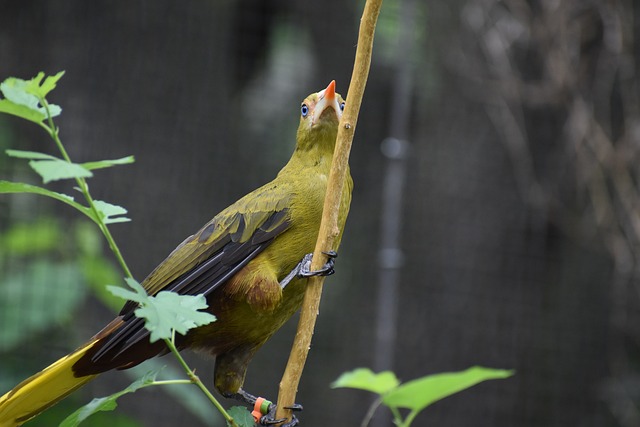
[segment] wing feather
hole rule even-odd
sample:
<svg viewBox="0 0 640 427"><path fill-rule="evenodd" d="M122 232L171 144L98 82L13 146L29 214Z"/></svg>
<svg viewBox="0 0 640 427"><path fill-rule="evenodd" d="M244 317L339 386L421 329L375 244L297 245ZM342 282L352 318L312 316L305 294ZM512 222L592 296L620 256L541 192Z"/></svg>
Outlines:
<svg viewBox="0 0 640 427"><path fill-rule="evenodd" d="M182 294L195 295L201 294L208 295L224 283L266 248L279 235L286 231L292 225L286 197L258 197L262 194L254 194L256 198L245 197L219 214L194 235L189 237L170 254L141 284L149 294L154 295L163 290L172 291ZM144 320L135 317L134 312L137 307L136 302L128 301L120 313L124 322L116 331L104 338L99 349L91 357L92 362L101 364L117 358L133 346L148 337L150 333L144 327ZM259 190L270 190L264 187ZM267 203L270 198L273 202Z"/></svg>

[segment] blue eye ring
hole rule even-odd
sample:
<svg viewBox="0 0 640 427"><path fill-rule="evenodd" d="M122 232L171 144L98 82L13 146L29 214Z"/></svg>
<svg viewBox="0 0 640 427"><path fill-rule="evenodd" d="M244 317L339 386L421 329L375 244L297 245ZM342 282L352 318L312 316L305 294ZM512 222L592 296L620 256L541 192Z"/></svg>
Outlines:
<svg viewBox="0 0 640 427"><path fill-rule="evenodd" d="M344 101L340 103L340 110L343 111L344 111L345 106L345 102Z"/></svg>
<svg viewBox="0 0 640 427"><path fill-rule="evenodd" d="M306 117L308 115L309 111L309 109L307 105L306 104L302 104L301 109L301 113L302 117Z"/></svg>

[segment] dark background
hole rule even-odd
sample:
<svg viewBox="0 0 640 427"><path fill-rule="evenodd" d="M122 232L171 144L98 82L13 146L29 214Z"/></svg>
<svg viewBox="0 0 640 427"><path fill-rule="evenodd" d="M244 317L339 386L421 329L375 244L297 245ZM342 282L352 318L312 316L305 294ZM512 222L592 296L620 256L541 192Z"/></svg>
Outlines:
<svg viewBox="0 0 640 427"><path fill-rule="evenodd" d="M640 247L640 199L638 195L640 5L635 1L574 0L552 1L502 0L410 1L385 0L379 22L371 71L350 158L355 185L352 206L335 275L327 281L314 340L297 399L305 405L304 426L359 425L372 398L366 393L328 388L340 373L361 366L393 370L404 381L435 372L460 370L475 365L516 370L514 378L485 383L432 406L415 420L415 426L636 426L640 424L638 256ZM0 78L67 71L49 100L64 107L57 123L71 157L78 162L135 155L136 164L97 172L90 184L94 196L126 207L133 222L110 227L136 277L142 279L172 248L228 204L273 177L292 152L301 99L336 79L338 93L347 94L363 2L247 1L4 1L0 2ZM0 377L25 377L68 352L112 318L96 296L87 296L75 312L12 348L0 347ZM146 426L207 425L160 389L123 397L117 412ZM250 367L246 389L275 398L295 327L295 318L263 348ZM72 222L78 215L47 201L25 202L26 196L0 196L0 231L47 211ZM56 152L40 129L5 116L0 123L2 147ZM94 396L108 395L132 380L125 373L106 374L73 397L70 409ZM405 142L403 155L387 157L380 144L390 136ZM197 355L188 358L211 385L212 362ZM1 179L25 180L5 158ZM377 324L390 326L390 333L376 339ZM55 425L51 414L29 425ZM377 303L378 283L386 283L387 294ZM27 203L30 215L19 213Z"/></svg>

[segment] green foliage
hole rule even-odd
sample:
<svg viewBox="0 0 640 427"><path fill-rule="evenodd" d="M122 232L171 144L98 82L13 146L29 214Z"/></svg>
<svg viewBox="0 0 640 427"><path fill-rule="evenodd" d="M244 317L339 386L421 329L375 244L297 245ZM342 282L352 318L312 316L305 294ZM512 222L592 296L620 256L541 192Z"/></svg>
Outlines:
<svg viewBox="0 0 640 427"><path fill-rule="evenodd" d="M72 162L63 145L53 119L63 111L59 106L49 103L46 98L65 72L46 77L42 72L29 81L11 77L0 83L0 113L4 112L36 123L48 133L60 152L60 157L36 151L6 150L8 157L27 160L29 165L41 178L44 184L54 181L73 179L86 204L76 201L74 197L38 186L20 182L0 181L0 193L38 194L63 202L90 218L100 229L125 274L127 283L134 291L118 288L109 288L110 293L141 304L135 314L145 319L152 342L162 338L183 367L189 379L156 381L156 372L148 374L125 389L108 397L94 400L68 417L61 425L74 427L94 413L113 410L119 397L147 386L163 384L196 384L232 426L245 425L236 423L225 411L180 356L173 341L175 332L185 334L189 329L215 321L215 316L199 310L207 307L204 296L182 296L168 292L161 292L155 296L147 296L145 291L133 278L107 226L130 220L124 216L128 211L120 206L91 198L86 180L92 177L95 170L132 163L134 158L129 156L118 159L78 163ZM116 306L115 298L104 290L103 284L116 282L118 276L101 255L101 245L93 230L79 225L74 232L79 251L76 263L54 263L45 259L31 262L16 274L8 274L0 280L7 297L0 301L0 310L8 324L20 324L22 328L0 328L0 341L5 347L14 346L31 333L68 316L84 295L84 282L90 283L110 306ZM9 229L5 236L0 236L0 243L12 257L23 255L32 257L43 252L56 250L63 233L49 225L36 223L20 225ZM51 290L70 289L62 297L56 292L56 304L43 303L52 309L29 313L22 302L26 300L32 301L49 297L38 284L46 284Z"/></svg>
<svg viewBox="0 0 640 427"><path fill-rule="evenodd" d="M32 79L27 81L16 78L9 78L0 84L0 90L6 99L0 99L0 112L11 114L34 122L39 123L48 118L57 116L61 113L61 109L58 105L42 103L48 93L55 88L57 81L63 76L64 70L53 76L47 77L41 85L45 73L41 72Z"/></svg>
<svg viewBox="0 0 640 427"><path fill-rule="evenodd" d="M228 412L235 422L238 427L251 427L255 426L255 423L252 414L248 411L246 407L239 406L235 406L230 408ZM233 425L229 422L227 422L227 426Z"/></svg>
<svg viewBox="0 0 640 427"><path fill-rule="evenodd" d="M117 399L126 394L132 393L142 388L155 384L155 381L158 371L146 373L146 375L132 383L125 389L106 397L93 399L90 403L80 408L66 418L60 425L60 427L75 427L92 415L98 412L105 411L113 411L117 406Z"/></svg>
<svg viewBox="0 0 640 427"><path fill-rule="evenodd" d="M360 368L353 371L344 373L332 384L332 388L351 388L364 390L376 393L381 397L377 404L382 403L391 409L395 424L401 427L408 427L418 414L427 407L436 402L486 380L507 378L513 375L513 371L487 368L476 366L460 372L441 373L423 377L401 384L392 372L387 371L376 374L365 368ZM408 409L409 413L404 419L398 409Z"/></svg>
<svg viewBox="0 0 640 427"><path fill-rule="evenodd" d="M40 259L28 264L25 269L3 277L0 283L4 295L0 300L0 310L4 324L9 325L20 325L20 327L0 328L0 344L4 350L15 347L35 333L49 328L51 324L55 324L67 319L84 297L86 289L81 272L76 263L56 263L44 259ZM56 304L50 304L51 292L47 292L40 286L33 286L34 283L42 283L56 291ZM24 306L23 301L30 301L29 307Z"/></svg>
<svg viewBox="0 0 640 427"><path fill-rule="evenodd" d="M145 328L151 332L150 342L154 342L160 339L171 339L174 331L184 335L189 329L208 324L216 320L214 315L199 311L208 307L204 296L180 295L174 292L162 291L155 296L149 296L141 285L133 279L127 278L126 282L135 292L109 285L108 290L121 298L139 303L140 307L135 310L136 317L145 319Z"/></svg>
<svg viewBox="0 0 640 427"><path fill-rule="evenodd" d="M376 374L367 368L359 368L352 371L343 373L339 378L332 383L331 388L343 388L341 387L354 388L369 391L377 394L382 395L397 387L400 383L395 374L390 371L386 371Z"/></svg>
<svg viewBox="0 0 640 427"><path fill-rule="evenodd" d="M40 217L36 222L24 222L15 224L5 231L0 237L0 246L6 254L19 255L36 255L50 252L55 250L62 240L63 235L59 224L51 218Z"/></svg>

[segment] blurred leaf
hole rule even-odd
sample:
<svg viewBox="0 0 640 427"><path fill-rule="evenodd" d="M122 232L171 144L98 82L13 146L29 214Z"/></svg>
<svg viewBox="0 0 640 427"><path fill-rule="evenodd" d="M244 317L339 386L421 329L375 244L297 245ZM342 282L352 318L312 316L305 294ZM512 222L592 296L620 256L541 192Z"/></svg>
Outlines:
<svg viewBox="0 0 640 427"><path fill-rule="evenodd" d="M209 400L198 388L183 384L176 384L174 385L164 385L161 390L168 394L176 403L180 404L195 416L202 421L202 424L210 427L219 426L225 424L221 414L216 409ZM143 364L128 369L123 372L132 378L136 378L141 376L150 370L155 370L160 371L156 380L169 380L184 377L184 370L171 366L163 366L163 361L157 358L146 360Z"/></svg>
<svg viewBox="0 0 640 427"><path fill-rule="evenodd" d="M0 113L5 113L20 117L27 120L38 123L43 121L46 116L42 113L38 111L35 111L25 106L16 104L6 99L0 99Z"/></svg>
<svg viewBox="0 0 640 427"><path fill-rule="evenodd" d="M84 221L77 221L74 225L74 232L75 242L82 255L98 256L102 254L103 244L102 235L94 224Z"/></svg>
<svg viewBox="0 0 640 427"><path fill-rule="evenodd" d="M116 223L127 222L131 220L126 217L119 217L127 213L126 209L120 206L99 200L95 200L94 204L99 213L100 213L105 224L109 224Z"/></svg>
<svg viewBox="0 0 640 427"><path fill-rule="evenodd" d="M89 178L93 176L93 173L78 164L68 162L64 160L54 158L49 160L31 160L29 164L43 179L43 183L47 183L53 181L65 179L84 178Z"/></svg>
<svg viewBox="0 0 640 427"><path fill-rule="evenodd" d="M38 194L50 197L63 202L75 208L96 222L92 211L86 207L74 201L73 197L68 195L54 192L41 187L23 183L6 181L0 181L0 193L27 193Z"/></svg>
<svg viewBox="0 0 640 427"><path fill-rule="evenodd" d="M114 166L134 163L134 156L128 156L123 158L111 160L106 160L84 163L80 165L88 170L92 170L110 167Z"/></svg>
<svg viewBox="0 0 640 427"><path fill-rule="evenodd" d="M63 421L60 425L60 427L75 427L92 415L101 411L113 411L117 406L117 399L126 394L132 393L143 387L151 385L154 382L158 372L150 372L140 379L134 382L125 389L106 397L93 399L92 401L77 410Z"/></svg>
<svg viewBox="0 0 640 427"><path fill-rule="evenodd" d="M20 344L23 340L31 338L34 333L44 330L67 319L84 298L85 288L82 275L75 264L56 264L43 260L37 260L25 268L24 272L11 274L0 278L0 289L2 293L0 300L0 311L4 325L16 325L9 328L0 328L0 345L3 351ZM51 303L55 296L55 304Z"/></svg>
<svg viewBox="0 0 640 427"><path fill-rule="evenodd" d="M44 76L43 72L38 73L38 75L32 79L27 82L25 89L28 93L32 94L39 98L46 98L49 92L55 88L58 81L64 74L64 71L59 71L56 75L52 76L47 76L43 83L39 84Z"/></svg>
<svg viewBox="0 0 640 427"><path fill-rule="evenodd" d="M382 395L397 387L400 383L395 374L390 371L386 371L376 374L367 368L359 368L352 371L344 373L330 385L333 388L340 388L344 387L364 390L376 393Z"/></svg>
<svg viewBox="0 0 640 427"><path fill-rule="evenodd" d="M45 153L31 151L17 150L9 149L5 151L8 156L18 158L28 159L47 160L61 160L56 157Z"/></svg>
<svg viewBox="0 0 640 427"><path fill-rule="evenodd" d="M25 423L24 427L45 427L58 426L62 420L66 418L81 405L72 398L64 400L41 414L37 417ZM124 414L111 412L101 412L92 416L91 421L91 427L144 427L141 423L134 419Z"/></svg>
<svg viewBox="0 0 640 427"><path fill-rule="evenodd" d="M246 407L238 406L234 406L227 411L228 413L234 420L239 427L254 427L255 423L254 419L251 413ZM227 425L230 426L231 424L227 422Z"/></svg>
<svg viewBox="0 0 640 427"><path fill-rule="evenodd" d="M513 375L513 371L493 369L476 366L460 372L442 373L428 376L407 382L399 386L384 396L382 400L385 405L395 408L406 408L415 411L420 411L435 402L486 380L507 378Z"/></svg>
<svg viewBox="0 0 640 427"><path fill-rule="evenodd" d="M115 296L104 286L108 283L115 283L119 281L121 277L120 270L115 267L111 262L100 256L85 256L80 259L81 268L87 283L92 289L96 297L104 304L116 313L119 312L123 304L121 298Z"/></svg>
<svg viewBox="0 0 640 427"><path fill-rule="evenodd" d="M10 253L14 255L31 255L50 251L58 247L63 239L59 224L53 219L44 217L34 222L14 224L0 238L0 246L6 253Z"/></svg>
<svg viewBox="0 0 640 427"><path fill-rule="evenodd" d="M40 83L44 77L44 73L40 72L37 76L30 80L26 81L18 78L10 77L0 84L0 91L6 99L0 100L0 112L9 113L34 122L42 122L47 116L45 107L41 105L39 98L45 99L47 93L55 87L56 83L62 76L64 72L61 72L54 76L47 77L41 86ZM61 113L61 108L53 104L48 104L51 117L55 117Z"/></svg>
<svg viewBox="0 0 640 427"><path fill-rule="evenodd" d="M112 286L107 289L115 295L127 300L138 302L142 306L135 310L135 316L145 319L145 328L151 332L150 340L152 343L160 339L171 339L173 330L183 335L189 330L196 327L208 324L217 319L210 313L198 311L208 307L204 295L180 295L174 292L164 291L160 292L155 296L149 296L144 289L137 281L127 278L126 282L135 292Z"/></svg>

